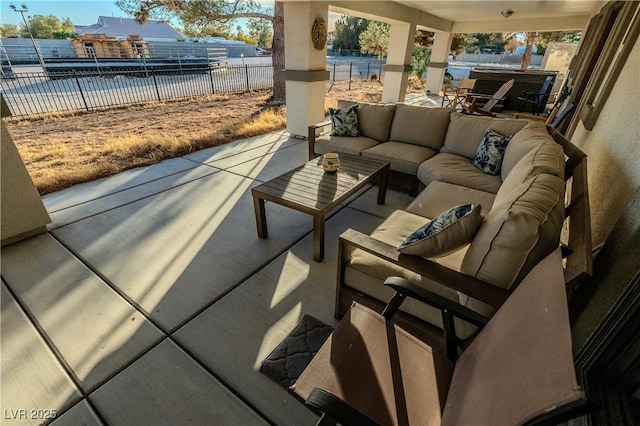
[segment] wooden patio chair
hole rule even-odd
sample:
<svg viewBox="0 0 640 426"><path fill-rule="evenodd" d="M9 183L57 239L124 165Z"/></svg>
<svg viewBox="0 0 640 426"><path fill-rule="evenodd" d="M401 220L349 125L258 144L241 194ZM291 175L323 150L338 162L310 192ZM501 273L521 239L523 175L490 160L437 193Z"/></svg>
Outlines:
<svg viewBox="0 0 640 426"><path fill-rule="evenodd" d="M561 255L558 249L536 266L489 322L476 313L398 278L390 278L384 283L397 291L382 315L355 303L291 389L309 405L323 413L318 425L340 424L347 425L463 425L467 424L490 425L554 424L582 414L587 408L586 397L577 382L571 346L571 337ZM445 357L389 321L407 296L443 310L443 318L454 315L479 325L486 324L476 338L456 361Z"/></svg>
<svg viewBox="0 0 640 426"><path fill-rule="evenodd" d="M487 95L471 93L466 96L466 100L462 104L462 112L466 114L485 115L495 117L495 114L490 111L500 102L503 102L507 92L514 86L514 78L505 83L492 95ZM484 105L480 106L479 103L485 101Z"/></svg>

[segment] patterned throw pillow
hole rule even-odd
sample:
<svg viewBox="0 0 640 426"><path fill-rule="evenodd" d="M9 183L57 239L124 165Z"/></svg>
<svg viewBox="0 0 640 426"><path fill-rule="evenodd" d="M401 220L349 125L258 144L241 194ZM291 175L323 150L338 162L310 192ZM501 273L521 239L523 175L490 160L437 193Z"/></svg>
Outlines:
<svg viewBox="0 0 640 426"><path fill-rule="evenodd" d="M428 258L435 258L444 256L453 252L462 247L471 241L482 221L480 204L466 204L453 207L437 216L407 237L397 249L402 253L416 255Z"/></svg>
<svg viewBox="0 0 640 426"><path fill-rule="evenodd" d="M329 111L332 124L332 129L331 136L340 136L355 137L359 136L359 131L358 127L357 114L358 105L356 104L346 108L338 109L329 108Z"/></svg>
<svg viewBox="0 0 640 426"><path fill-rule="evenodd" d="M502 162L505 150L512 136L504 136L492 130L488 130L485 134L483 140L478 149L472 162L477 168L490 175L498 175L500 172Z"/></svg>

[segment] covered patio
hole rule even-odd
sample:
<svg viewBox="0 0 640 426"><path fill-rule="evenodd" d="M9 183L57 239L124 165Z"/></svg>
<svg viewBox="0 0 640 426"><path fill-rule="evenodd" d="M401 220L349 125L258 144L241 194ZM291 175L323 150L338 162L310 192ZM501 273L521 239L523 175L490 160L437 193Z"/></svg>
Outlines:
<svg viewBox="0 0 640 426"><path fill-rule="evenodd" d="M307 161L307 143L294 135L306 135L307 125L324 119L321 106L325 85L325 52L313 48L310 34L313 22L333 10L392 23L383 101L440 104L438 98L404 98L413 33L418 26L437 31L427 87L439 92L452 32L560 29L559 23L582 29L608 5L605 1L513 2L514 16L507 20L498 15L507 2L285 2L288 130L239 141L44 196L44 216L31 207L40 202L27 181L6 181L3 173L2 324L2 424L155 424L314 424L318 417L292 395L259 372L260 363L295 326L305 313L333 325L338 236L349 227L368 233L396 209L405 208L413 199L404 192L389 190L384 207L376 204L377 189L368 187L338 208L327 221L325 261L313 262L311 217L268 202L269 239L257 239L250 189ZM597 64L594 78L587 76L584 94L566 135L588 153L594 243L600 251L592 297L573 328L576 351L582 348L617 298L636 275L640 226L638 97L627 97L636 88L640 59L637 25L626 22L630 33L614 48L628 49L626 61ZM598 39L599 24L587 31L585 39ZM4 223L18 224L13 235L5 235ZM3 143L3 170L10 160ZM593 89L606 86L607 96Z"/></svg>

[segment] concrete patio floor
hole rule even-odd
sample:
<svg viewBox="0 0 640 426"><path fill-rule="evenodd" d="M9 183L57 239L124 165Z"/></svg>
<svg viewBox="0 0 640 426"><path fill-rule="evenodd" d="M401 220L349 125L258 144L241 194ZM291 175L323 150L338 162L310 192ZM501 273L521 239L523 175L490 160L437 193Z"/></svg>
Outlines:
<svg viewBox="0 0 640 426"><path fill-rule="evenodd" d="M376 205L377 189L369 187L337 209L327 222L325 260L319 264L312 260L312 217L268 202L269 239L258 240L250 188L306 162L308 142L277 132L202 151L48 195L43 199L53 221L48 233L2 248L2 337L2 424L40 424L56 414L52 425L149 424L315 424L317 417L303 403L259 372L260 363L295 326L305 313L333 325L338 235L350 227L369 233L394 209L406 207L412 200L407 194L389 190L385 206ZM410 96L406 103L440 105L440 99Z"/></svg>

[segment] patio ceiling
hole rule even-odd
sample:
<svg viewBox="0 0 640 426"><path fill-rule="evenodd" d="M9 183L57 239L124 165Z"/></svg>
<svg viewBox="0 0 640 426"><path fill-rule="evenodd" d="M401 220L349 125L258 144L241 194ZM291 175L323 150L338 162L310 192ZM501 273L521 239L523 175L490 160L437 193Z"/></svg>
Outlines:
<svg viewBox="0 0 640 426"><path fill-rule="evenodd" d="M361 15L367 18L385 16L390 19L403 20L402 16L412 16L420 27L455 33L550 30L583 29L588 21L589 16L597 11L603 1L587 0L519 1L485 1L481 0L471 1L459 0L437 1L395 0L391 2L338 1L331 2L330 10L340 13ZM506 20L500 13L508 8L515 12ZM392 9L388 7L389 3L395 3ZM382 10L385 3L387 4L386 11Z"/></svg>

